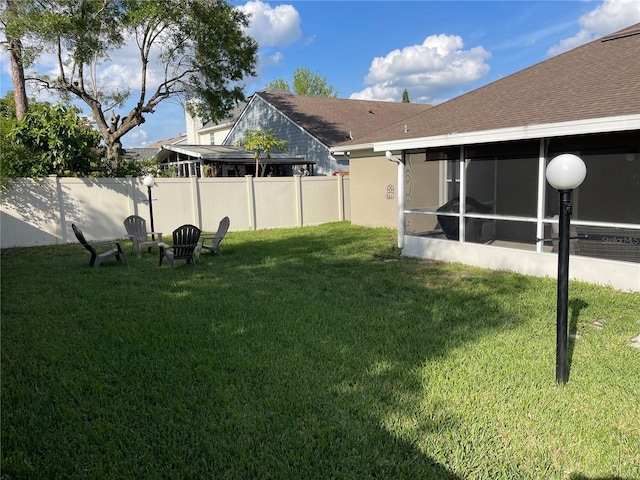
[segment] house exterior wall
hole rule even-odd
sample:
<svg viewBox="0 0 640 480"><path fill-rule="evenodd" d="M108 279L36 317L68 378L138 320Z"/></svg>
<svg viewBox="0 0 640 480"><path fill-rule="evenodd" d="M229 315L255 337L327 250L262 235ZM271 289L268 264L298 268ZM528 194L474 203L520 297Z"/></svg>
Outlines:
<svg viewBox="0 0 640 480"><path fill-rule="evenodd" d="M351 214L353 224L369 227L381 227L398 228L398 204L399 200L398 169L396 163L387 160L386 156L371 151L351 156L350 162L351 192ZM408 211L415 206L424 204L433 205L440 205L439 191L440 171L438 164L428 163L420 158L412 162L407 159L405 173L405 207ZM434 229L437 222L435 218L417 214L406 214L406 230L412 233Z"/></svg>
<svg viewBox="0 0 640 480"><path fill-rule="evenodd" d="M373 156L357 157L351 157L350 162L351 190L351 207L352 223L368 227L385 227L396 228L398 220L398 193L397 166L383 155L370 153Z"/></svg>
<svg viewBox="0 0 640 480"><path fill-rule="evenodd" d="M201 117L197 116L192 116L185 107L185 116L186 136L187 136L186 140L187 144L203 144L199 142L203 141L202 140L199 131L203 125Z"/></svg>
<svg viewBox="0 0 640 480"><path fill-rule="evenodd" d="M498 270L514 271L526 275L555 278L557 274L558 262L557 253L541 253L469 243L464 243L414 236L406 236L402 255L409 257L424 258L449 262L458 262L470 265ZM640 264L618 262L586 257L571 256L570 262L569 275L571 279L607 286L626 291L640 291Z"/></svg>
<svg viewBox="0 0 640 480"><path fill-rule="evenodd" d="M260 97L255 95L230 132L223 144L228 145L234 145L242 140L247 130L271 129L276 136L287 141L288 153L295 155L304 155L307 160L316 162L315 175L330 175L336 171L348 171L348 165L341 165L331 154L329 148L307 133Z"/></svg>
<svg viewBox="0 0 640 480"><path fill-rule="evenodd" d="M225 140L231 129L231 127L227 127L225 128L220 130L216 130L210 133L210 137L213 139L210 138L211 145L223 145Z"/></svg>
<svg viewBox="0 0 640 480"><path fill-rule="evenodd" d="M198 131L196 141L193 143L189 143L192 145L222 145L231 128L230 126L217 126L215 127L207 128L203 128Z"/></svg>
<svg viewBox="0 0 640 480"><path fill-rule="evenodd" d="M446 238L439 226L436 210L456 192L447 181L446 161L427 161L426 151L409 150L393 156L405 158L403 223L405 234L399 241L406 256L465 263L486 268L510 270L529 275L556 277L557 272L557 254L553 252L552 242L536 242L536 236L548 238L553 234L553 219L558 207L558 193L539 174L552 157L567 150L582 155L587 165L587 179L574 193L573 234L600 228L613 232L606 240L618 239L618 251L626 249L627 261L597 258L579 246L580 241L572 241L570 274L572 278L626 290L640 291L640 263L635 257L640 241L640 157L640 146L634 133L625 132L546 140L528 141L516 146L514 155L504 153L504 144L482 144L481 159L464 159L466 193L492 208L488 218L481 219L482 229L479 238L464 242ZM361 149L351 158L352 212L354 224L369 226L379 225L393 227L398 224L396 210L382 208L376 204L376 192L385 184L397 184L396 164L382 160L381 153ZM541 159L534 154L542 145L544 154ZM462 151L459 145L450 148L454 155Z"/></svg>

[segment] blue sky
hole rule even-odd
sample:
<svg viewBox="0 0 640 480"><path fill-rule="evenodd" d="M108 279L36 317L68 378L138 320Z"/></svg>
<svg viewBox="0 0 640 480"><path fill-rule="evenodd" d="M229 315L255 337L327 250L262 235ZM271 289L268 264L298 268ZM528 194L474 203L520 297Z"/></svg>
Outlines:
<svg viewBox="0 0 640 480"><path fill-rule="evenodd" d="M412 103L439 103L523 69L583 43L640 22L640 0L548 1L297 1L282 2L253 0L231 2L252 15L248 32L260 45L257 77L245 79L247 96L263 88L271 80L282 77L290 83L296 68L307 68L322 75L337 89L339 97L395 101L400 101L403 89L407 89ZM141 146L185 133L184 110L178 102L169 100L162 103L146 122L122 138L125 147ZM100 67L103 77L115 83L135 85L134 51L126 49L112 57L118 60ZM12 89L7 56L3 53L1 57L0 96ZM43 60L42 69L48 68Z"/></svg>

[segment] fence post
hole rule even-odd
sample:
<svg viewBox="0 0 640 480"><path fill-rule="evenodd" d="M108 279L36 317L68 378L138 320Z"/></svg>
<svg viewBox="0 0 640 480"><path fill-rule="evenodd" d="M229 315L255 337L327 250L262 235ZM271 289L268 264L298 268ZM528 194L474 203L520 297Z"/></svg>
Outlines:
<svg viewBox="0 0 640 480"><path fill-rule="evenodd" d="M64 197L61 186L61 179L55 174L51 174L47 177L55 184L56 193L57 211L58 211L61 239L63 243L68 243L69 238L68 237L67 231L66 214L64 202Z"/></svg>
<svg viewBox="0 0 640 480"><path fill-rule="evenodd" d="M247 182L247 190L248 210L250 229L255 230L257 229L255 201L255 194L253 176L251 175L245 175Z"/></svg>
<svg viewBox="0 0 640 480"><path fill-rule="evenodd" d="M294 177L295 193L295 197L296 219L296 223L298 227L302 227L304 219L303 218L303 209L302 186L302 176L299 174L295 174Z"/></svg>
<svg viewBox="0 0 640 480"><path fill-rule="evenodd" d="M201 199L198 178L197 176L190 176L191 186L192 199L193 213L193 219L194 223L198 228L202 229L202 216Z"/></svg>
<svg viewBox="0 0 640 480"><path fill-rule="evenodd" d="M344 221L345 217L344 192L344 175L341 174L337 175L338 179L338 206L339 210L338 215L339 221Z"/></svg>

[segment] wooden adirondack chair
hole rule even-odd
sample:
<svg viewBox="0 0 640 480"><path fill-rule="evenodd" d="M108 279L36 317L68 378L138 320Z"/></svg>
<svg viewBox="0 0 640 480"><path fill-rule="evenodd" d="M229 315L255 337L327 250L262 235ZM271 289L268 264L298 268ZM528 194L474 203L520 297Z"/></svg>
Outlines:
<svg viewBox="0 0 640 480"><path fill-rule="evenodd" d="M213 236L209 235L202 235L203 241L200 245L198 251L202 248L209 250L212 254L216 254L222 255L219 247L220 243L225 236L229 228L230 224L230 220L228 216L225 216L219 223L218 228L216 232ZM211 240L209 244L204 243L211 238Z"/></svg>
<svg viewBox="0 0 640 480"><path fill-rule="evenodd" d="M158 244L162 242L162 232L148 232L146 228L146 219L136 215L131 215L124 220L124 225L127 232L127 237L132 240L132 252L135 251L138 258L141 258L142 249L147 248L150 253L152 247L158 246Z"/></svg>
<svg viewBox="0 0 640 480"><path fill-rule="evenodd" d="M90 252L91 256L89 263L92 267L97 268L104 260L115 257L119 263L121 261L121 257L128 266L126 256L122 250L119 242L113 241L87 242L81 230L74 224L72 224L72 228L76 237L81 244Z"/></svg>
<svg viewBox="0 0 640 480"><path fill-rule="evenodd" d="M174 268L174 260L186 260L187 265L191 263L195 264L197 249L199 245L199 239L201 232L199 228L193 225L187 224L179 227L173 231L173 245L169 245L164 243L159 243L160 251L160 258L159 263L161 267L165 256L169 262L171 267Z"/></svg>

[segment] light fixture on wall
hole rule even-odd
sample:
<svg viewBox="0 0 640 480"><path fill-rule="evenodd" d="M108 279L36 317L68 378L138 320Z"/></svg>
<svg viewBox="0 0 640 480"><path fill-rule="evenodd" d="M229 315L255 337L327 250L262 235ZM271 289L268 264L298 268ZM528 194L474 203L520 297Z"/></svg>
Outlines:
<svg viewBox="0 0 640 480"><path fill-rule="evenodd" d="M586 166L581 158L572 154L561 154L551 160L546 169L546 178L549 184L559 191L559 239L558 262L557 297L556 380L558 384L565 384L568 380L567 352L568 348L568 327L567 323L568 305L568 275L569 261L570 219L572 212L572 193L583 181L586 175Z"/></svg>
<svg viewBox="0 0 640 480"><path fill-rule="evenodd" d="M143 183L147 188L149 208L150 218L151 232L154 232L155 232L154 223L153 210L152 201L153 203L152 194L152 187L155 186L155 178L151 175L146 175L143 179ZM152 240L155 241L155 237L154 233L152 233Z"/></svg>

